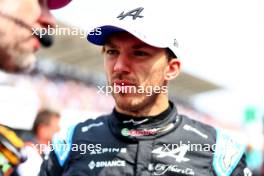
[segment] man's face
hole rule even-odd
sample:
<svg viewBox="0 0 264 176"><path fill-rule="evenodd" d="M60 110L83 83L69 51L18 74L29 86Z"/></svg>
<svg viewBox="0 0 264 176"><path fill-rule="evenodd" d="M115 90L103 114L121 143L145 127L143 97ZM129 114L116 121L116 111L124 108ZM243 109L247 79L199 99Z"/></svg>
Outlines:
<svg viewBox="0 0 264 176"><path fill-rule="evenodd" d="M51 140L53 135L58 132L60 131L60 124L59 126L60 122L60 117L55 116L51 118L50 124L48 128L50 129L47 130L48 136L48 140Z"/></svg>
<svg viewBox="0 0 264 176"><path fill-rule="evenodd" d="M7 18L0 14L0 68L5 70L14 72L28 67L33 63L35 59L33 53L37 51L40 47L40 44L37 38L32 35L32 31L23 27L19 23ZM53 26L55 22L47 6L47 0L0 0L0 13L4 14L7 16L13 17L18 19L29 26L33 28L38 28L42 27L46 28L48 25Z"/></svg>
<svg viewBox="0 0 264 176"><path fill-rule="evenodd" d="M149 45L145 43L131 35L127 33L123 32L124 33L116 33L109 37L103 49L104 59L105 68L109 85L114 86L121 88L125 86L136 86L138 91L139 87L144 87L145 89L149 88L166 86L168 80L166 76L170 66L167 57L165 49L161 48L157 48ZM116 106L126 111L139 111L143 108L148 106L154 103L159 94L152 91L150 94L145 91L144 93L123 93L125 92L118 93L112 93L116 103Z"/></svg>
<svg viewBox="0 0 264 176"><path fill-rule="evenodd" d="M41 138L46 140L47 141L51 141L52 138L54 134L60 131L60 117L54 116L52 116L48 125L42 125L40 130L39 131Z"/></svg>

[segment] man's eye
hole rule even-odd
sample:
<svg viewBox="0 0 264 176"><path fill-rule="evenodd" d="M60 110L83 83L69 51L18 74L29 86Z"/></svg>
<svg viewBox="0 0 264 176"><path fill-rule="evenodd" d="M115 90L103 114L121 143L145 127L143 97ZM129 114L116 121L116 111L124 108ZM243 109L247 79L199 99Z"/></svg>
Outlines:
<svg viewBox="0 0 264 176"><path fill-rule="evenodd" d="M117 55L119 52L116 50L112 49L108 49L107 51L106 49L106 54L111 55Z"/></svg>
<svg viewBox="0 0 264 176"><path fill-rule="evenodd" d="M134 51L134 55L137 56L149 56L150 54L144 51Z"/></svg>

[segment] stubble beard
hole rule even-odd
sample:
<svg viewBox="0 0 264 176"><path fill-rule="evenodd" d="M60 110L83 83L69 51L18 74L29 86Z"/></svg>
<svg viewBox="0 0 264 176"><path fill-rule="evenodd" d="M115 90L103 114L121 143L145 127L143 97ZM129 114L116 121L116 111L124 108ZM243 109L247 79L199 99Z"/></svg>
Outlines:
<svg viewBox="0 0 264 176"><path fill-rule="evenodd" d="M34 54L32 53L20 53L20 54L9 56L3 56L3 58L0 58L1 59L0 64L0 69L5 71L8 72L13 73L30 72L33 68L35 64L36 58Z"/></svg>
<svg viewBox="0 0 264 176"><path fill-rule="evenodd" d="M120 97L123 96L128 96L126 95L113 95L114 99L115 99L116 105L117 106L124 111L134 113L140 112L144 112L146 110L154 104L155 104L156 100L158 96L158 94L153 94L150 96L148 96L144 94L145 95L141 95L138 97ZM129 99L125 101L123 101L121 100L124 98Z"/></svg>

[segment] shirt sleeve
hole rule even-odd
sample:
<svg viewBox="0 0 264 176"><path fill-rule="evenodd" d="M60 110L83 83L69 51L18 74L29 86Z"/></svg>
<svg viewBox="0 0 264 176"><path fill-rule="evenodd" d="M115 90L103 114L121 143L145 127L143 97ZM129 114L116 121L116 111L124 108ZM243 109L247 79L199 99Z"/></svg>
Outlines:
<svg viewBox="0 0 264 176"><path fill-rule="evenodd" d="M65 164L68 161L70 154L72 146L73 137L76 125L73 126L69 127L65 132L63 131L57 134L55 134L52 140L52 145L48 147L50 147L51 151L48 158L44 160L41 166L40 172L39 176L58 176L62 175Z"/></svg>
<svg viewBox="0 0 264 176"><path fill-rule="evenodd" d="M251 176L250 175L246 175L243 173L245 172L247 174L249 170L246 166L245 157L245 151L246 145L237 141L234 137L232 137L228 134L220 130L217 130L216 143L216 147L214 152L213 163L213 169L217 176L239 176L236 173L244 174L245 176Z"/></svg>

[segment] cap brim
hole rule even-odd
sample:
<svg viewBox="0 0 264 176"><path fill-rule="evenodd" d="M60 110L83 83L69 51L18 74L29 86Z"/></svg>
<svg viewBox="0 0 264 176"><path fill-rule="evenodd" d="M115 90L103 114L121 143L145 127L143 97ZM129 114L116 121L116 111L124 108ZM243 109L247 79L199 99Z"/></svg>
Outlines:
<svg viewBox="0 0 264 176"><path fill-rule="evenodd" d="M134 36L140 40L152 46L160 48L164 48L167 47L159 43L157 44L154 42L147 41L144 35L140 35L140 33L135 31L137 31L138 30L128 29L127 27L107 25L103 25L105 26L97 27L97 29L100 29L101 33L100 35L96 34L92 32L88 34L87 39L90 42L96 45L104 45L108 37L112 34L118 32L127 32ZM92 30L95 31L96 29Z"/></svg>
<svg viewBox="0 0 264 176"><path fill-rule="evenodd" d="M102 26L97 28L100 29L101 32L100 35L97 35L93 33L88 35L87 38L88 41L96 45L104 45L108 37L112 34L118 32L123 32L127 30L124 30L124 29L109 25L105 25L107 26Z"/></svg>
<svg viewBox="0 0 264 176"><path fill-rule="evenodd" d="M48 0L48 5L49 9L57 9L61 8L65 6L71 2L71 0Z"/></svg>
<svg viewBox="0 0 264 176"><path fill-rule="evenodd" d="M112 34L118 32L127 32L134 36L145 43L151 46L159 48L167 48L171 49L175 56L178 56L178 53L177 48L171 45L168 45L168 41L167 43L162 42L162 40L155 40L155 37L151 37L147 38L146 36L139 32L135 29L130 29L127 27L125 27L120 25L117 27L118 26L109 25L105 25L96 28L92 31L87 35L87 40L93 44L103 46L101 45L105 45L106 42L108 37ZM95 31L99 31L95 29L100 29L101 32L100 35L98 33L92 32Z"/></svg>

